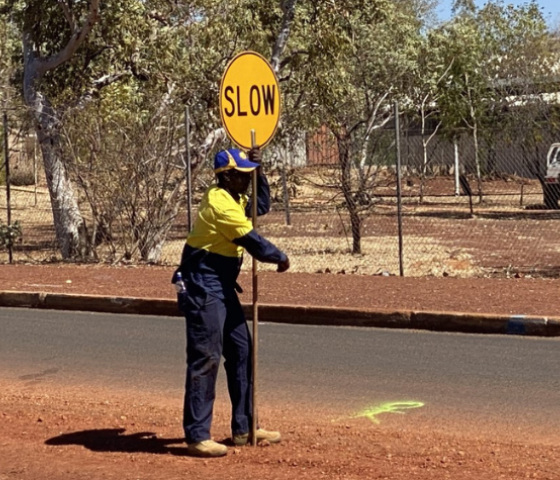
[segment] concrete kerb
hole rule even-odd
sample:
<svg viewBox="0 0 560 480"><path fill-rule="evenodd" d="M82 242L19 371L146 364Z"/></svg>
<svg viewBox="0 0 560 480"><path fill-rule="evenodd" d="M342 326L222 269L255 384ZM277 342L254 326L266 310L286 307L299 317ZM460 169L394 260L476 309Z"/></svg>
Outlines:
<svg viewBox="0 0 560 480"><path fill-rule="evenodd" d="M39 308L44 305L46 294L42 293L20 292L0 291L0 306L7 307L24 307Z"/></svg>
<svg viewBox="0 0 560 480"><path fill-rule="evenodd" d="M311 325L392 328L486 334L505 334L549 337L560 336L560 318L518 315L513 316L449 312L426 312L378 310L307 306L294 306L261 304L259 308L259 321L266 322ZM46 309L146 315L181 316L175 301L166 299L150 299L45 293L0 291L0 306L11 307L41 308ZM244 304L244 310L248 320L252 319L252 305Z"/></svg>
<svg viewBox="0 0 560 480"><path fill-rule="evenodd" d="M47 293L37 293L0 291L0 306L11 307L18 307L37 308L58 310L85 311L105 313L110 313L176 316L180 315L174 301L162 299L149 299L118 297L112 297Z"/></svg>
<svg viewBox="0 0 560 480"><path fill-rule="evenodd" d="M439 331L470 333L502 334L536 336L558 336L560 332L560 320L544 317L517 315L510 316L504 315L472 314L468 313L446 312L413 312L411 319L411 328Z"/></svg>

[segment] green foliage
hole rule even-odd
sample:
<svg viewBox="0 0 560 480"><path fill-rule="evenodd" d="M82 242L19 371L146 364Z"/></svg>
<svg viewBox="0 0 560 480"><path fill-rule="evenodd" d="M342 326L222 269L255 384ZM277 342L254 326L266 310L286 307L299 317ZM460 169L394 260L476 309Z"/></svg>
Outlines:
<svg viewBox="0 0 560 480"><path fill-rule="evenodd" d="M547 30L545 21L537 5L533 2L516 7L499 2L489 2L481 9L477 9L471 0L456 1L456 16L449 22L430 32L432 47L445 64L451 65L450 73L441 86L439 104L445 132L450 136L455 136L459 131L472 129L475 121L482 128L493 125L497 120L492 114L497 112L495 105L503 104L508 95L528 95L543 79L552 77L556 60L550 45L551 37Z"/></svg>
<svg viewBox="0 0 560 480"><path fill-rule="evenodd" d="M548 33L537 4L529 3L517 8L492 1L479 10L471 0L455 1L456 17L442 26L427 29L423 18L433 10L433 0L345 0L333 2L296 1L296 15L280 71L285 106L282 130L288 132L306 130L326 120L335 128L350 128L364 121L380 92L391 91L391 99L410 98L412 81L434 89L440 73L453 63L448 81L441 85L441 108L448 131L464 128L472 104L476 104L475 113L481 117L491 99L488 93L489 82L496 78L512 79L516 76L547 75L552 61L542 62L544 53L551 52ZM55 106L65 109L79 103L79 99L91 94L95 81L110 75L119 76L119 81L100 95L110 100L111 109L101 113L113 116L147 115L137 108L149 99L169 95L175 103L189 106L196 123L193 133L200 142L206 132L220 126L217 89L226 63L242 49L254 49L268 57L278 34L282 18L281 2L267 2L263 0L194 0L178 2L159 0L109 0L102 2L100 19L85 43L66 64L47 74L43 87ZM8 35L11 41L0 44L0 79L6 79L6 62L18 48L19 32L26 31L32 36L40 54L45 57L58 53L70 38L69 22L59 2L0 0L0 9L8 15L1 16L0 35ZM89 2L68 2L73 21L79 25L88 13ZM472 102L464 101L469 91Z"/></svg>
<svg viewBox="0 0 560 480"><path fill-rule="evenodd" d="M419 25L415 18L408 16L393 3L384 1L364 2L357 0L348 0L336 3L336 8L330 4L305 2L307 8L302 13L298 33L301 42L306 44L307 54L294 76L309 108L304 112L310 125L326 122L337 136L367 122L380 99L390 91L386 104L404 92L404 87L413 75L414 66L412 54L417 47L419 35Z"/></svg>
<svg viewBox="0 0 560 480"><path fill-rule="evenodd" d="M5 248L7 249L14 246L17 242L21 240L22 236L22 231L20 223L17 221L10 225L7 225L0 221L0 248Z"/></svg>
<svg viewBox="0 0 560 480"><path fill-rule="evenodd" d="M449 137L509 126L501 110L510 97L525 98L535 114L518 117L531 133L538 118L543 118L542 101L534 94L543 90L558 91L557 81L552 80L558 60L559 43L550 33L535 1L516 7L492 0L479 9L473 0L454 1L455 18L436 26L425 19L434 9L435 0L347 0L327 1L301 0L295 1L295 16L279 68L283 102L282 122L277 141L299 136L326 123L337 138L343 170L355 165L361 172L357 179L346 172L346 194L350 202L364 189L375 187L375 180L364 167L391 162L388 141L379 131L392 115L393 101L400 100L403 111L416 114L423 104L442 121L442 131ZM111 185L118 158L111 151L127 156L140 132L150 132L154 139L170 140L153 132L153 119L157 117L163 126L172 117L180 124L185 105L190 108L192 144L194 154L209 133L220 127L218 88L226 64L241 50L252 49L269 58L281 29L286 2L259 0L182 0L103 0L98 21L85 42L69 60L41 78L40 92L53 106L64 137L66 163L85 178L81 194L111 195L98 185ZM84 1L0 0L0 87L13 105L22 89L7 88L22 78L21 37L25 32L41 57L48 58L61 52L71 37L71 24L80 25L88 15L90 2ZM148 161L152 154L135 150L135 162ZM128 159L122 161L122 168L132 168ZM98 127L105 135L93 135ZM112 206L98 198L107 210Z"/></svg>
<svg viewBox="0 0 560 480"><path fill-rule="evenodd" d="M21 62L21 50L19 33L15 25L7 17L0 15L0 90L1 94L0 98L5 104L9 101L11 97L17 95L17 90L14 86L15 75L16 71L16 65ZM0 1L0 8L4 2Z"/></svg>

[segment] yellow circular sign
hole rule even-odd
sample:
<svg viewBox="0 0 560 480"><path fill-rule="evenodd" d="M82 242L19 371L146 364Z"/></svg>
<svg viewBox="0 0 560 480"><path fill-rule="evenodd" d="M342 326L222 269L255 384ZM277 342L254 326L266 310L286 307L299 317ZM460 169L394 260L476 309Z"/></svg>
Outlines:
<svg viewBox="0 0 560 480"><path fill-rule="evenodd" d="M241 148L249 150L252 146L251 130L255 130L256 144L262 148L271 141L276 131L280 116L280 94L278 81L273 69L264 57L255 52L247 51L239 54L230 62L222 78L220 88L220 110L222 122L231 140Z"/></svg>

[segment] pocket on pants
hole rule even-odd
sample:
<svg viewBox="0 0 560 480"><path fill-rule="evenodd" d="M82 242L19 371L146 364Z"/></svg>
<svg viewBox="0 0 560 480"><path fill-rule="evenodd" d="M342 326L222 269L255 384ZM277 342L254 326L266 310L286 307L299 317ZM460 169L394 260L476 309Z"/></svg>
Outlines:
<svg viewBox="0 0 560 480"><path fill-rule="evenodd" d="M177 294L178 300L181 310L189 321L189 318L194 318L198 317L201 313L205 306L207 301L208 295L205 291L196 289L190 289L181 294Z"/></svg>

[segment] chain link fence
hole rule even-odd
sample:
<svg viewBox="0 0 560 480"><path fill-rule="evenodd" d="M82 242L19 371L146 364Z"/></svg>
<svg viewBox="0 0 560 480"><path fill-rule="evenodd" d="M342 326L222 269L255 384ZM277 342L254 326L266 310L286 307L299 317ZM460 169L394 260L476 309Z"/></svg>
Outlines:
<svg viewBox="0 0 560 480"><path fill-rule="evenodd" d="M521 135L508 138L497 131L475 142L467 131L453 141L441 136L434 127L426 134L413 123L402 120L400 124L401 169L397 170L395 128L387 126L364 144L338 140L326 128L270 147L264 152L265 167L271 184L272 211L259 219L258 231L289 254L293 272L380 275L398 275L401 269L405 276L508 276L512 275L557 276L560 269L560 243L557 238L560 211L544 207L543 188L547 151L556 138L554 132L543 127L530 143ZM6 183L6 162L0 162L0 261L41 263L61 260L53 223L51 201L42 169L40 148L27 126L8 115L8 124L1 134L9 162L9 189ZM179 207L166 236L157 262L172 265L178 264L187 232L188 211L184 184ZM211 165L212 151L229 146L223 141L215 144L193 172L192 217L204 190L213 180ZM111 249L105 248L101 237L95 260L117 263L139 263L138 256L124 251L116 239ZM90 226L96 218L88 200L87 182L74 183L84 218ZM177 163L176 176L184 182L184 139L174 138L172 161ZM127 224L112 217L111 232L115 239L127 232ZM22 234L9 237L10 226L17 224ZM250 269L252 263L246 261L243 268ZM263 271L273 266L260 265Z"/></svg>

